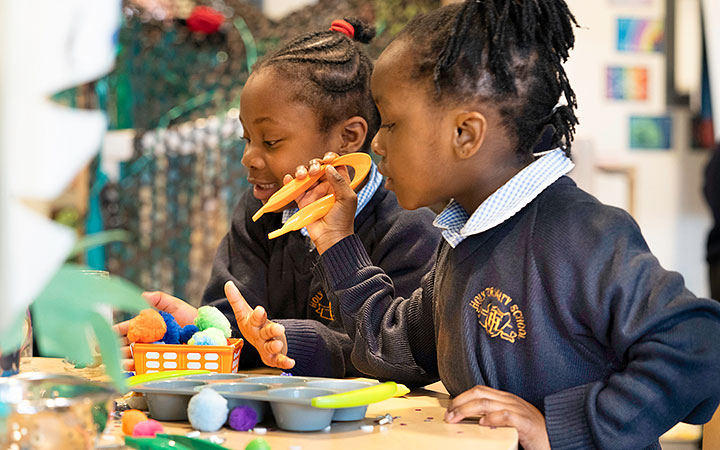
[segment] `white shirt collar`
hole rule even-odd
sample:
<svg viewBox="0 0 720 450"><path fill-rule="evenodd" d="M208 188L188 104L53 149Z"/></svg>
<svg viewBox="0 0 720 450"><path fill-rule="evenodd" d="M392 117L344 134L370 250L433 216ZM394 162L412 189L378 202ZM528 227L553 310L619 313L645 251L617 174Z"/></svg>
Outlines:
<svg viewBox="0 0 720 450"><path fill-rule="evenodd" d="M436 218L433 225L442 230L443 237L454 248L467 237L486 231L504 222L513 216L539 195L543 191L558 179L569 172L574 166L571 160L567 157L562 149L555 149L548 152L543 153L541 157L523 169L491 195L479 206L471 216L462 206L453 199Z"/></svg>

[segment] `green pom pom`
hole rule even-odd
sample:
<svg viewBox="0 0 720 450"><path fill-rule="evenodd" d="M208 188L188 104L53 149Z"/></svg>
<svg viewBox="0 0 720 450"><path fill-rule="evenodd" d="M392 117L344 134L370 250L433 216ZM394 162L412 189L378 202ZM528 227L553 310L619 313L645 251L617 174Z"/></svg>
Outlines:
<svg viewBox="0 0 720 450"><path fill-rule="evenodd" d="M271 448L268 442L262 438L256 438L251 441L248 444L245 448L245 450L270 450Z"/></svg>
<svg viewBox="0 0 720 450"><path fill-rule="evenodd" d="M203 306L198 309L198 314L195 320L195 324L201 332L202 331L211 328L219 328L224 334L225 338L230 338L231 334L231 326L229 321L220 310L212 306Z"/></svg>

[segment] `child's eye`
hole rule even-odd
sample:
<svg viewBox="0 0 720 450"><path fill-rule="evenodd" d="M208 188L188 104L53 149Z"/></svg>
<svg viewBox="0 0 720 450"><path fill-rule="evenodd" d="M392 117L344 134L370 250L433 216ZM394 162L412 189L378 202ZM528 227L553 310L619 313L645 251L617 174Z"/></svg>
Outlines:
<svg viewBox="0 0 720 450"><path fill-rule="evenodd" d="M250 142L250 138L245 136L242 136L241 139L247 143L245 144L249 144Z"/></svg>
<svg viewBox="0 0 720 450"><path fill-rule="evenodd" d="M272 140L264 141L264 144L269 147L273 147L278 143L280 142L279 138L278 140Z"/></svg>
<svg viewBox="0 0 720 450"><path fill-rule="evenodd" d="M395 125L395 123L392 123L388 124L382 124L380 125L380 129L386 128L388 131L392 130L392 129Z"/></svg>

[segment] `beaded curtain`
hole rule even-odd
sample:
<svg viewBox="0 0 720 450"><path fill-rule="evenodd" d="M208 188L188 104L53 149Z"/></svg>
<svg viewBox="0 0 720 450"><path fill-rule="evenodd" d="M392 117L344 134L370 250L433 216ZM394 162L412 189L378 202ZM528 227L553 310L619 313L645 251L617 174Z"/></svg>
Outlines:
<svg viewBox="0 0 720 450"><path fill-rule="evenodd" d="M103 82L106 92L103 100L113 129L136 129L132 158L121 165L120 179L103 187L101 194L101 210L105 229L124 229L130 232L131 241L107 245L105 255L107 269L149 290L163 290L197 305L209 276L217 245L227 230L234 207L247 183L245 170L240 163L243 149L242 133L238 117L239 95L254 60L280 41L307 31L326 28L331 21L339 17L356 16L377 25L379 34L367 50L375 58L408 19L417 13L438 6L439 0L404 1L321 0L276 22L267 18L252 4L237 0L195 2L190 0L127 0L123 7L123 24L119 33L119 51L116 68ZM226 20L218 32L206 35L190 32L184 19L196 5L210 6L225 15Z"/></svg>

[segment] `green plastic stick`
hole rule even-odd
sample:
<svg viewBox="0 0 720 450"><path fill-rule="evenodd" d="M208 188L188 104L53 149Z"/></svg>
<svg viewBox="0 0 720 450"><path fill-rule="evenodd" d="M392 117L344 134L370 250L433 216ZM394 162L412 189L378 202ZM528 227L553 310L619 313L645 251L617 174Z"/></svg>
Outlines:
<svg viewBox="0 0 720 450"><path fill-rule="evenodd" d="M208 441L203 439L193 438L181 435L157 434L155 438L162 438L174 441L179 444L188 448L191 450L228 450L227 448L217 444Z"/></svg>
<svg viewBox="0 0 720 450"><path fill-rule="evenodd" d="M188 369L186 370L174 370L143 374L130 377L127 380L128 386L133 386L148 382L190 375L211 373L209 370L201 369Z"/></svg>
<svg viewBox="0 0 720 450"><path fill-rule="evenodd" d="M126 437L125 442L126 446L141 450L228 450L227 448L202 439L192 438L180 435L171 435L158 433L154 438L144 438Z"/></svg>
<svg viewBox="0 0 720 450"><path fill-rule="evenodd" d="M397 390L397 384L394 382L386 382L377 385L342 393L311 398L311 406L319 408L341 408L361 406L381 401L393 397Z"/></svg>

